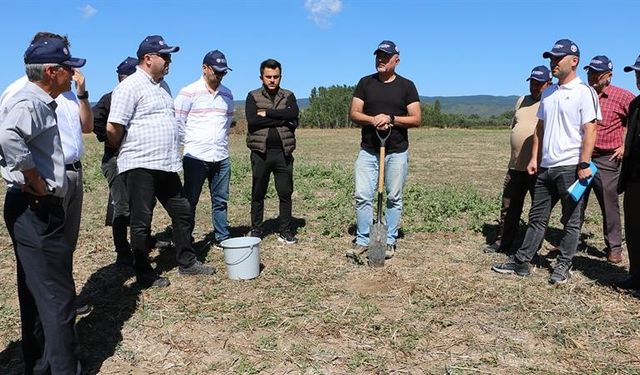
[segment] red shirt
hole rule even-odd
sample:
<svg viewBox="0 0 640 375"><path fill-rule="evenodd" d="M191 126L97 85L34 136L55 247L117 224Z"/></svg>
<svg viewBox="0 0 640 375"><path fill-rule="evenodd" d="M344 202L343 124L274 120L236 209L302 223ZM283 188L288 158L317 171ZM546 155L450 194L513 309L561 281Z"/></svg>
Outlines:
<svg viewBox="0 0 640 375"><path fill-rule="evenodd" d="M636 97L629 91L609 84L599 95L599 102L602 114L602 120L598 122L597 131L597 137L594 152L611 152L622 145L624 141L624 127L626 127L629 107L630 102Z"/></svg>

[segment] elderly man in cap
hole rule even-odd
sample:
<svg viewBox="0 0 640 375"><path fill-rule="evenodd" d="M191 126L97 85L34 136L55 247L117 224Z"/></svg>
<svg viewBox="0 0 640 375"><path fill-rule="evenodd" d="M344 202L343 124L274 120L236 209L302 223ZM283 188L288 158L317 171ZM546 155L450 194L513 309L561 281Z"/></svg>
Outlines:
<svg viewBox="0 0 640 375"><path fill-rule="evenodd" d="M223 78L230 70L225 55L217 50L206 53L202 65L202 76L198 80L183 88L175 99L176 116L184 146L183 156L184 184L185 195L189 201L194 221L196 209L204 181L208 180L212 209L211 218L214 231L214 246L218 247L220 242L230 237L227 216L227 204L229 197L229 187L231 171L231 164L229 152L229 131L233 115L234 104L232 92L221 83Z"/></svg>
<svg viewBox="0 0 640 375"><path fill-rule="evenodd" d="M591 157L596 138L596 125L601 116L596 93L592 88L582 82L576 74L580 53L576 44L567 39L557 41L551 51L543 53L543 58L550 58L550 66L553 76L559 80L543 92L537 116L539 120L533 137L531 157L526 170L531 174L538 173L534 189L532 204L529 216L529 223L523 243L516 253L505 262L492 266L493 270L500 273L515 273L521 276L530 275L529 264L538 250L543 239L553 204L558 198L561 202L562 210L563 236L559 247L560 253L549 280L553 284L564 284L569 280L572 261L577 249L580 234L582 198L575 202L567 190L577 179L585 180L592 176L590 165Z"/></svg>
<svg viewBox="0 0 640 375"><path fill-rule="evenodd" d="M611 84L613 64L607 56L601 55L593 58L588 65L584 67L588 75L588 83L598 94L602 115L602 120L598 121L597 132L597 138L592 156L592 162L598 167L598 172L594 177L593 182L585 193L583 207L583 216L588 203L589 194L592 187L600 207L603 219L603 233L608 262L617 263L622 262L622 244L621 231L622 231L617 187L622 157L624 153L624 134L629 114L629 105L635 97L631 92Z"/></svg>
<svg viewBox="0 0 640 375"><path fill-rule="evenodd" d="M538 120L536 116L539 108L542 92L551 85L552 77L550 70L545 66L535 66L528 79L530 95L521 96L516 103L514 116L512 121L510 142L511 146L511 154L507 173L505 177L502 198L502 206L500 214L500 227L498 239L485 247L485 252L490 253L499 252L510 253L517 234L525 197L527 193L532 197L536 179L536 175L527 173L527 166L531 157L531 149L533 137Z"/></svg>
<svg viewBox="0 0 640 375"><path fill-rule="evenodd" d="M124 175L130 204L131 243L134 257L134 268L140 287L165 287L170 284L168 279L159 275L152 267L148 258L150 230L154 203L157 198L171 217L179 273L183 275L209 275L214 273L214 269L204 265L197 260L191 239L191 211L189 203L182 193L182 184L179 177L180 163L178 126L169 87L163 79L168 72L172 53L177 52L180 47L168 45L160 35L147 36L140 44L137 53L139 63L136 72L118 84L113 93L107 127L107 139L110 147L119 147L117 162L118 173Z"/></svg>
<svg viewBox="0 0 640 375"><path fill-rule="evenodd" d="M81 368L75 352L77 342L74 331L75 315L74 305L75 287L72 272L73 248L64 235L65 217L63 204L66 191L70 186L65 173L65 161L55 113L57 96L70 90L74 69L82 67L86 60L72 57L63 39L55 38L43 38L31 44L25 52L24 59L28 82L8 100L0 114L0 164L4 169L3 174L8 186L4 207L5 223L12 240L17 260L17 281L22 327L22 346L26 373L80 374Z"/></svg>
<svg viewBox="0 0 640 375"><path fill-rule="evenodd" d="M400 62L399 49L393 41L383 40L374 51L376 73L362 77L355 88L350 110L350 119L361 127L361 147L355 165L356 236L353 248L347 252L347 257L358 257L368 250L369 238L369 228L373 220L373 200L377 185L379 165L379 151L381 142L376 133L389 136L386 142L385 169L384 183L387 197L385 216L388 228L386 243L386 258L392 258L396 252L399 225L403 206L402 194L408 171L409 154L408 129L421 126L421 112L418 92L413 82L396 73L396 68Z"/></svg>
<svg viewBox="0 0 640 375"><path fill-rule="evenodd" d="M618 183L618 193L624 193L623 207L625 219L625 235L629 261L629 277L615 285L619 288L640 290L640 172L640 96L638 96L630 103L627 129L622 160L622 166ZM624 67L625 72L635 72L636 86L640 91L640 55L634 65Z"/></svg>

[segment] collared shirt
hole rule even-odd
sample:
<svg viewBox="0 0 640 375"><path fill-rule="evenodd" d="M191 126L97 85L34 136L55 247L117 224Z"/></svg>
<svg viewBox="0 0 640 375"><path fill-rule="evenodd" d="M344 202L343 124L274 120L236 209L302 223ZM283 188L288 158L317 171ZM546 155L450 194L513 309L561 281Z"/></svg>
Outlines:
<svg viewBox="0 0 640 375"><path fill-rule="evenodd" d="M124 125L125 131L117 161L119 174L137 168L142 168L170 172L178 172L181 168L179 149L179 133L174 111L174 105L168 85L163 81L156 83L151 76L138 67L135 73L120 82L113 92L108 122Z"/></svg>
<svg viewBox="0 0 640 375"><path fill-rule="evenodd" d="M55 100L58 105L56 111L58 124L64 155L65 164L71 164L80 160L84 153L84 148L82 136L82 127L80 122L79 103L75 93L68 91L59 95ZM17 80L7 87L0 97L0 108L19 91L25 86L28 81L26 75Z"/></svg>
<svg viewBox="0 0 640 375"><path fill-rule="evenodd" d="M539 100L534 100L530 94L519 98L516 104L514 116L512 122L510 141L511 145L511 157L509 163L508 168L520 171L526 171L527 166L531 158L532 144L533 134L535 131L538 120L536 116L540 104Z"/></svg>
<svg viewBox="0 0 640 375"><path fill-rule="evenodd" d="M44 91L34 83L29 82L3 105L0 114L0 163L2 167L2 175L10 188L20 188L24 183L23 171L36 168L39 174L46 182L53 195L60 197L64 197L67 185L67 180L61 143L56 121L56 102Z"/></svg>
<svg viewBox="0 0 640 375"><path fill-rule="evenodd" d="M603 89L599 96L599 101L602 112L602 120L598 122L597 133L597 137L595 145L595 152L612 152L623 144L624 129L629 115L629 105L635 97L631 92L613 85L610 85Z"/></svg>
<svg viewBox="0 0 640 375"><path fill-rule="evenodd" d="M176 117L179 127L181 140L184 145L184 155L208 162L220 161L229 157L228 135L233 115L234 106L232 93L229 89L221 84L215 92L211 92L203 77L183 88L175 99Z"/></svg>
<svg viewBox="0 0 640 375"><path fill-rule="evenodd" d="M583 134L583 125L595 120L602 120L601 112L596 92L589 86L583 83L580 78L576 77L571 81L563 85L553 84L543 92L537 117L544 122L544 131L541 148L542 156L540 166L544 168L572 165L577 165L579 161Z"/></svg>

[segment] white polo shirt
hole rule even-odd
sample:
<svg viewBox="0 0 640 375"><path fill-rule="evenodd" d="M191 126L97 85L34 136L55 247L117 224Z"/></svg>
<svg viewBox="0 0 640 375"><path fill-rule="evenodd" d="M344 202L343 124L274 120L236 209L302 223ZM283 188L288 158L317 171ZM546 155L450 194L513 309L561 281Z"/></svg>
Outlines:
<svg viewBox="0 0 640 375"><path fill-rule="evenodd" d="M602 118L597 93L590 87L577 77L564 85L553 84L543 92L537 117L544 122L544 131L541 148L541 158L540 167L547 168L571 165L577 165L579 161L583 135L583 125Z"/></svg>

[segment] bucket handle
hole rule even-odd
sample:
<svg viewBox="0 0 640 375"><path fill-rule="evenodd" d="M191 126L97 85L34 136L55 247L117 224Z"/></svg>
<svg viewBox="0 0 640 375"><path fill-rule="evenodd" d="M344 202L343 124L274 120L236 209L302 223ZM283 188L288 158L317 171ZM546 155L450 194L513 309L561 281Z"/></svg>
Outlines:
<svg viewBox="0 0 640 375"><path fill-rule="evenodd" d="M239 260L234 263L229 263L225 262L226 265L230 266L234 266L239 264L243 262L249 258L253 253L255 245L252 245L250 248L251 251L249 252L243 257Z"/></svg>

